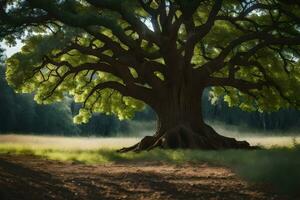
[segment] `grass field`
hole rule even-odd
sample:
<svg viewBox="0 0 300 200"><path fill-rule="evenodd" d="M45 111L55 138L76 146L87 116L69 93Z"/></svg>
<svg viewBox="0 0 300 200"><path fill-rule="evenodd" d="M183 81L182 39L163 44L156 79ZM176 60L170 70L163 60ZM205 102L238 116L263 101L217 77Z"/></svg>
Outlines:
<svg viewBox="0 0 300 200"><path fill-rule="evenodd" d="M86 163L97 163L101 164L106 163L131 162L158 162L179 164L182 163L205 163L229 167L241 177L249 181L261 183L270 183L279 191L290 194L299 194L300 176L300 145L298 144L300 138L290 137L257 137L239 138L242 139L247 139L251 144L255 145L259 144L267 148L260 150L253 150L249 151L239 150L209 151L183 150L155 150L148 152L118 154L115 149L133 144L139 140L139 138L84 138L32 136L12 135L2 135L0 138L0 153L19 154L29 154L38 156L49 159L75 162Z"/></svg>
<svg viewBox="0 0 300 200"><path fill-rule="evenodd" d="M33 148L42 149L47 148L56 149L79 150L107 149L116 149L132 145L138 142L142 138L134 137L112 137L108 138L102 137L74 137L52 136L45 136L25 135L8 134L4 135L0 135L0 146L7 145L18 146L26 148ZM277 147L291 147L295 142L300 144L300 137L290 136L252 136L248 134L244 134L244 136L239 136L233 133L234 134L225 134L228 136L234 137L240 140L247 140L250 144L262 146L266 148Z"/></svg>

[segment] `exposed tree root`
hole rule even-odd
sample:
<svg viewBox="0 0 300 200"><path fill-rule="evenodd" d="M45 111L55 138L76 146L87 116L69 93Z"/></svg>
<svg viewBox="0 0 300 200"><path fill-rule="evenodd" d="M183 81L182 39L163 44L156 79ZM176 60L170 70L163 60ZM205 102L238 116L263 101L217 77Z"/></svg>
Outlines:
<svg viewBox="0 0 300 200"><path fill-rule="evenodd" d="M195 131L188 127L183 125L180 125L176 127L165 132L161 134L157 134L153 136L147 136L143 138L140 142L130 147L120 149L118 152L130 152L128 151L139 152L145 150L150 150L156 147L166 149L197 149L208 150L231 149L256 149L257 147L250 146L249 142L243 141L237 141L236 139L220 135L214 131L211 127L207 125L201 132Z"/></svg>

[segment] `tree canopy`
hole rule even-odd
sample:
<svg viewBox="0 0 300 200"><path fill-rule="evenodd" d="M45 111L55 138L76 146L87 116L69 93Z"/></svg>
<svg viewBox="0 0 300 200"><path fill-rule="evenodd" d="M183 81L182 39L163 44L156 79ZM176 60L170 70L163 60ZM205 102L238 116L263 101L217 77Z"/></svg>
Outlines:
<svg viewBox="0 0 300 200"><path fill-rule="evenodd" d="M121 119L131 117L134 111L143 108L142 100L152 106L152 98L157 98L166 82L179 79L182 71L195 79L195 85L215 86L211 93L213 101L221 96L231 105L236 105L246 110L276 110L282 107L299 106L299 51L300 11L297 3L281 1L236 1L232 0L204 1L197 0L189 1L146 1L122 0L96 1L92 0L80 1L73 0L57 1L25 0L27 1L1 1L1 34L9 42L23 34L25 45L20 52L10 58L7 63L7 75L9 83L20 92L35 92L37 101L47 103L59 100L66 94L73 95L76 101L84 103L84 107L75 121L87 121L92 111L117 114Z"/></svg>

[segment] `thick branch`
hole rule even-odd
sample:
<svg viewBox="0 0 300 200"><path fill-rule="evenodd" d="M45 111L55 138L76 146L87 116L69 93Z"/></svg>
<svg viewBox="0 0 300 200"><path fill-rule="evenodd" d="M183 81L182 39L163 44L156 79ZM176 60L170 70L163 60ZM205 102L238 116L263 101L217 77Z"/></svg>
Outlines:
<svg viewBox="0 0 300 200"><path fill-rule="evenodd" d="M242 91L245 90L249 90L254 89L261 90L262 88L266 83L264 82L252 82L240 79L226 78L213 77L209 77L207 81L207 86L228 86L236 88Z"/></svg>
<svg viewBox="0 0 300 200"><path fill-rule="evenodd" d="M113 10L117 12L122 15L122 18L126 21L138 32L139 36L158 45L160 45L160 41L158 37L158 35L154 34L147 26L136 17L132 11L125 7L125 5L119 0L103 0L99 1L95 0L87 0L87 2L88 2L96 7L103 9L108 9Z"/></svg>
<svg viewBox="0 0 300 200"><path fill-rule="evenodd" d="M207 20L204 24L197 27L195 27L195 29L191 35L189 36L185 46L185 64L188 65L189 65L194 52L194 48L197 42L198 42L204 38L210 31L213 26L218 13L221 9L222 5L222 0L216 0L210 12Z"/></svg>

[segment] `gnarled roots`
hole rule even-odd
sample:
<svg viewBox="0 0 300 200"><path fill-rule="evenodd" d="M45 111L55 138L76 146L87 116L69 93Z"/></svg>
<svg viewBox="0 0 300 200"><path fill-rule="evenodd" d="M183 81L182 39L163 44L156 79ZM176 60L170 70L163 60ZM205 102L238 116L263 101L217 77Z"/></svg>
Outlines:
<svg viewBox="0 0 300 200"><path fill-rule="evenodd" d="M184 125L180 125L162 133L158 133L153 136L147 136L143 138L140 142L130 147L120 149L118 152L125 152L132 151L137 152L145 150L150 150L157 147L165 149L201 149L206 150L229 149L253 149L258 147L249 146L251 145L245 141L237 141L236 139L220 135L214 131L211 127L207 125L199 132L194 131L190 128Z"/></svg>

